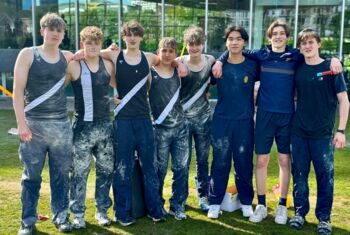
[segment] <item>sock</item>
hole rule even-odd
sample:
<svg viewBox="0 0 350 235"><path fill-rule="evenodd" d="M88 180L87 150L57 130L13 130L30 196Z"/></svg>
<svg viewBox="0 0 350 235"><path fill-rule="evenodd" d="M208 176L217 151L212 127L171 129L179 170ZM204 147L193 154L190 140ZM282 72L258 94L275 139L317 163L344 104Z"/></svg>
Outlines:
<svg viewBox="0 0 350 235"><path fill-rule="evenodd" d="M264 205L266 208L266 195L265 194L263 195L258 195L258 204L260 205Z"/></svg>
<svg viewBox="0 0 350 235"><path fill-rule="evenodd" d="M279 200L279 205L286 206L286 203L287 199L285 198L280 197Z"/></svg>

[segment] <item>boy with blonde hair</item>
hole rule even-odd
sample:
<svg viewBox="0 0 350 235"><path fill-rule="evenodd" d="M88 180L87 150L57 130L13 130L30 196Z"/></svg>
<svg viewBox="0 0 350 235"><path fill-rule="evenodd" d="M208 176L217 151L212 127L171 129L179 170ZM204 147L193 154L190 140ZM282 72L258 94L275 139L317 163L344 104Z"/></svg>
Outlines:
<svg viewBox="0 0 350 235"><path fill-rule="evenodd" d="M100 51L102 46L103 34L99 28L94 26L87 26L80 33L80 44L84 51L85 59L78 61L71 61L68 66L67 81L71 81L75 97L75 120L73 126L73 157L72 182L70 192L70 208L74 215L73 224L73 228L80 229L86 227L84 216L86 208L85 205L87 178L90 170L92 157L94 156L96 168L95 203L96 207L95 217L101 226L108 226L111 222L106 213L109 208L112 204L109 193L112 182L114 163L112 132L112 123L110 119L110 113L109 90L110 85L115 86L115 73L113 63L100 57Z"/></svg>

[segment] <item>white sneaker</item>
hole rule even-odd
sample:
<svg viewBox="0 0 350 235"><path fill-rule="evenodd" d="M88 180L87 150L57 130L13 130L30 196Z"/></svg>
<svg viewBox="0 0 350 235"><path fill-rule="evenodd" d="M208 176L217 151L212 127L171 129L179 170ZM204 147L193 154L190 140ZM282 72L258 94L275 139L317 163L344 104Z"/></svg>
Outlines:
<svg viewBox="0 0 350 235"><path fill-rule="evenodd" d="M257 206L253 214L249 217L249 221L254 222L252 223L256 223L260 222L267 217L267 208L263 205L257 205Z"/></svg>
<svg viewBox="0 0 350 235"><path fill-rule="evenodd" d="M217 219L219 217L220 211L220 205L211 205L210 204L209 209L207 216L208 218Z"/></svg>
<svg viewBox="0 0 350 235"><path fill-rule="evenodd" d="M242 210L243 217L249 217L253 214L253 210L251 205L242 205L241 211Z"/></svg>
<svg viewBox="0 0 350 235"><path fill-rule="evenodd" d="M74 229L82 229L86 228L86 224L84 218L85 217L74 217L72 225Z"/></svg>
<svg viewBox="0 0 350 235"><path fill-rule="evenodd" d="M95 219L99 222L97 223L101 226L109 226L111 224L111 220L109 218L106 213L96 212L95 217Z"/></svg>
<svg viewBox="0 0 350 235"><path fill-rule="evenodd" d="M287 216L288 214L286 206L280 205L278 205L276 212L275 223L283 225L287 223L288 216Z"/></svg>
<svg viewBox="0 0 350 235"><path fill-rule="evenodd" d="M209 203L207 197L201 197L203 198L199 198L199 205L202 211L208 211L209 209Z"/></svg>

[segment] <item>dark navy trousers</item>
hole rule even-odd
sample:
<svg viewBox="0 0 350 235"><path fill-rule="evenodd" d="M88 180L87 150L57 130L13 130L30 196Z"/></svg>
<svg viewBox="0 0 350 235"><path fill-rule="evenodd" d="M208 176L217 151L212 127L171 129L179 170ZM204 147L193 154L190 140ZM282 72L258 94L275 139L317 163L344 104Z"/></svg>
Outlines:
<svg viewBox="0 0 350 235"><path fill-rule="evenodd" d="M305 217L309 211L310 207L309 202L309 194L308 177L310 170L311 161L314 167L317 183L317 201L315 213L319 221L330 221L330 218L333 200L334 184L334 147L332 143L332 138L318 139L304 138L292 135L292 164L293 186L293 191L295 214Z"/></svg>
<svg viewBox="0 0 350 235"><path fill-rule="evenodd" d="M254 138L254 124L253 119L237 120L225 119L213 116L212 125L212 135L213 157L211 168L211 176L209 188L209 201L210 205L221 204L226 191L232 160L234 161L235 181L238 192L239 199L243 205L251 205L254 195L252 180L253 172L253 160Z"/></svg>
<svg viewBox="0 0 350 235"><path fill-rule="evenodd" d="M154 138L153 127L150 119L118 119L113 122L114 130L114 150L116 154L115 165L115 171L113 179L114 207L117 219L124 220L129 216L131 216L132 188L132 178L135 160L135 150L139 158L143 179L145 199L147 210L150 216L158 218L162 216L161 201L158 193L159 191L159 179L158 181L156 162L154 151Z"/></svg>

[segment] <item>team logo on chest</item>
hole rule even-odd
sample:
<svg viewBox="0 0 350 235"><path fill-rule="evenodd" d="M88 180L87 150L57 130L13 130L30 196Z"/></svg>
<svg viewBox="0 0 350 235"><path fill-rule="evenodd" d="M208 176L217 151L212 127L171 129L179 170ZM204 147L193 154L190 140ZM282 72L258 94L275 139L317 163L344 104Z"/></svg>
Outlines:
<svg viewBox="0 0 350 235"><path fill-rule="evenodd" d="M247 84L249 79L250 78L246 75L245 77L244 75L243 82L245 84Z"/></svg>

